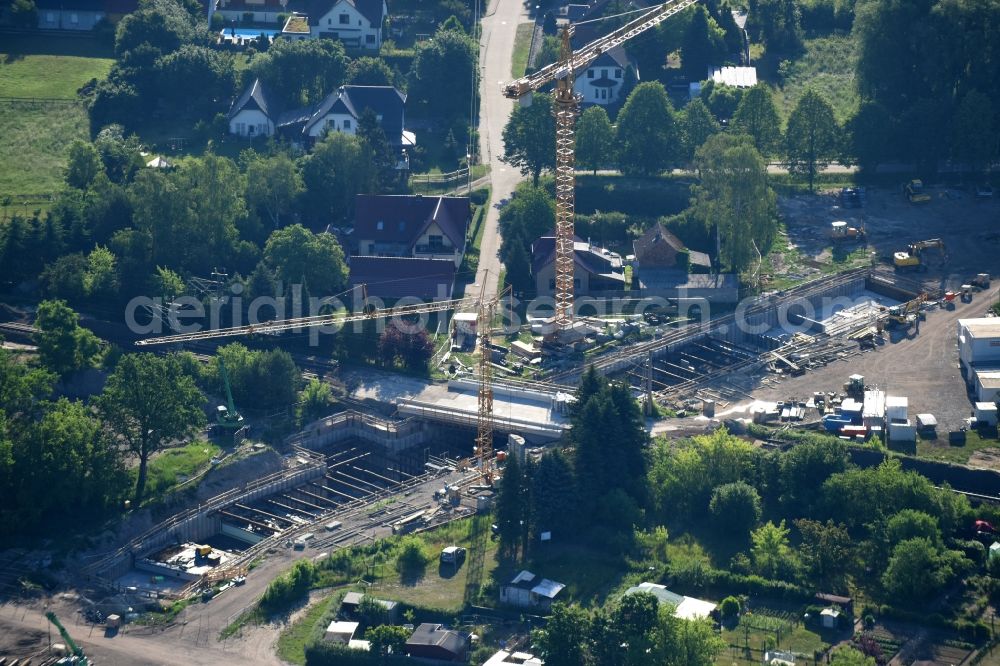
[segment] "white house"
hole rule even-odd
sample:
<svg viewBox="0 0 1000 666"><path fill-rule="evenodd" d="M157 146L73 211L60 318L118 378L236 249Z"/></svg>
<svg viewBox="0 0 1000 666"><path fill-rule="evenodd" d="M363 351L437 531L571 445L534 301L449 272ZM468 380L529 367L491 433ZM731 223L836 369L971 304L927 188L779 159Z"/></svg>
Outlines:
<svg viewBox="0 0 1000 666"><path fill-rule="evenodd" d="M277 115L268 101L268 97L260 80L256 79L234 103L228 117L230 134L246 137L271 136L275 133L275 119Z"/></svg>
<svg viewBox="0 0 1000 666"><path fill-rule="evenodd" d="M359 118L368 108L373 111L389 142L395 149L415 146L415 134L404 129L405 104L406 96L391 86L342 86L314 106L283 111L278 108L275 99L258 79L253 82L233 104L228 115L230 133L244 137L269 136L279 133L294 141L310 143L331 131L356 134Z"/></svg>
<svg viewBox="0 0 1000 666"><path fill-rule="evenodd" d="M638 70L631 61L622 47L615 47L602 54L583 71L577 74L574 84L574 91L580 95L584 104L598 104L604 106L613 105L621 101L621 93L625 77L625 72L629 65L632 65L638 80Z"/></svg>
<svg viewBox="0 0 1000 666"><path fill-rule="evenodd" d="M319 38L324 37L338 39L344 43L346 47L377 50L381 47L383 23L388 13L388 9L385 0L328 0L314 4L308 14L312 37Z"/></svg>

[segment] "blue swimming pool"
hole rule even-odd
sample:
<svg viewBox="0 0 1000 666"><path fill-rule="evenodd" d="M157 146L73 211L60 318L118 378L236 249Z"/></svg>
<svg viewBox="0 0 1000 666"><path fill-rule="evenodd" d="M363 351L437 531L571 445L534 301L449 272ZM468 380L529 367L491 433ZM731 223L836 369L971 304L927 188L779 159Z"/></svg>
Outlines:
<svg viewBox="0 0 1000 666"><path fill-rule="evenodd" d="M234 35L241 38L248 39L256 38L263 34L272 38L280 34L281 30L254 28L226 28L219 32L222 37L230 37Z"/></svg>

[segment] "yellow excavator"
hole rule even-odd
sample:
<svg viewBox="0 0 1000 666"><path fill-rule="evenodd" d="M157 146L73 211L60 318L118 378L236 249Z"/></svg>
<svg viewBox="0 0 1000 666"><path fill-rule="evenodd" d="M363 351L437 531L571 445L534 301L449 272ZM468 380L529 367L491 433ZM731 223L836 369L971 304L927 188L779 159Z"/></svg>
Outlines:
<svg viewBox="0 0 1000 666"><path fill-rule="evenodd" d="M920 309L922 305L928 298L928 294L922 292L918 297L906 303L886 308L883 315L886 327L890 328L903 327L907 328L917 323L921 316Z"/></svg>
<svg viewBox="0 0 1000 666"><path fill-rule="evenodd" d="M929 249L939 249L943 262L946 258L946 251L944 243L941 239L930 239L909 244L906 251L898 251L893 254L893 263L896 269L902 270L909 269L926 269L923 253Z"/></svg>

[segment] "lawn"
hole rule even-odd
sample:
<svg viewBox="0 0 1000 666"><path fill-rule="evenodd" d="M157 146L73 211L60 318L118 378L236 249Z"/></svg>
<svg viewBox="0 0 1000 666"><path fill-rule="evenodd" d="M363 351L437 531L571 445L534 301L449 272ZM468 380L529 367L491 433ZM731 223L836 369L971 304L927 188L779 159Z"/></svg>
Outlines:
<svg viewBox="0 0 1000 666"><path fill-rule="evenodd" d="M760 664L764 651L773 647L805 656L810 662L816 651L826 650L835 640L850 636L850 631L825 630L821 631L798 622L798 609L774 609L757 607L749 614L742 616L737 626L723 629L722 637L727 647L717 658L716 663L720 666Z"/></svg>
<svg viewBox="0 0 1000 666"><path fill-rule="evenodd" d="M853 39L849 36L835 36L830 36L805 40L805 51L799 58L782 65L783 81L777 92L776 99L780 114L786 119L802 94L811 87L823 94L833 107L838 121L843 122L857 109L858 101L854 80L854 70L857 57Z"/></svg>
<svg viewBox="0 0 1000 666"><path fill-rule="evenodd" d="M969 430L966 434L966 443L961 446L953 446L948 443L947 433L939 434L938 439L930 439L918 438L915 454L919 457L944 461L952 463L965 464L975 452L986 449L992 449L993 457L1000 457L1000 440L983 438L976 430Z"/></svg>
<svg viewBox="0 0 1000 666"><path fill-rule="evenodd" d="M76 139L87 140L89 136L89 122L85 108L80 104L10 104L0 102L0 199L7 196L50 194L61 187L69 143Z"/></svg>
<svg viewBox="0 0 1000 666"><path fill-rule="evenodd" d="M0 59L0 97L21 97L55 99L77 99L77 90L93 79L103 79L109 72L113 62L112 59L58 55L27 55L11 54L0 46L0 53L6 53Z"/></svg>
<svg viewBox="0 0 1000 666"><path fill-rule="evenodd" d="M519 78L524 76L530 55L530 49L535 26L534 21L517 25L511 67L511 72L512 78Z"/></svg>
<svg viewBox="0 0 1000 666"><path fill-rule="evenodd" d="M283 630L277 641L276 651L279 658L286 662L297 664L305 664L305 649L313 639L313 631L317 624L328 612L333 602L341 599L342 595L334 592L308 608L302 616Z"/></svg>
<svg viewBox="0 0 1000 666"><path fill-rule="evenodd" d="M149 463L148 478L146 490L148 497L153 498L161 496L180 483L202 471L210 464L210 460L221 453L221 449L214 444L202 441L197 441L184 446L168 449L153 458Z"/></svg>

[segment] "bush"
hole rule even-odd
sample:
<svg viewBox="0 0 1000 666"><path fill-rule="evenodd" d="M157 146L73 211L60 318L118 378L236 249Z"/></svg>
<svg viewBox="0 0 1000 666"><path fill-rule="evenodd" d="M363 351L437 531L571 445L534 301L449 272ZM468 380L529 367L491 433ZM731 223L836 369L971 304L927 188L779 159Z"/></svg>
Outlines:
<svg viewBox="0 0 1000 666"><path fill-rule="evenodd" d="M399 546L399 553L396 561L397 569L405 575L420 572L427 566L431 559L424 550L423 544L418 538L410 536L401 540Z"/></svg>
<svg viewBox="0 0 1000 666"><path fill-rule="evenodd" d="M470 195L470 201L473 205L480 206L485 205L489 198L489 194L490 192L488 188L481 188L472 191Z"/></svg>
<svg viewBox="0 0 1000 666"><path fill-rule="evenodd" d="M288 607L300 599L309 589L316 576L316 571L311 561L307 560L300 560L293 565L291 569L271 582L261 598L259 605L265 613L272 614Z"/></svg>
<svg viewBox="0 0 1000 666"><path fill-rule="evenodd" d="M720 613L723 619L729 619L738 615L740 611L740 602L736 597L728 596L720 603Z"/></svg>

